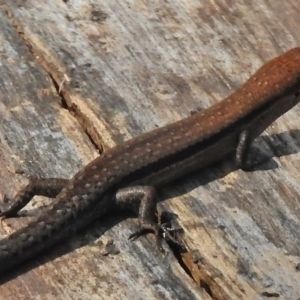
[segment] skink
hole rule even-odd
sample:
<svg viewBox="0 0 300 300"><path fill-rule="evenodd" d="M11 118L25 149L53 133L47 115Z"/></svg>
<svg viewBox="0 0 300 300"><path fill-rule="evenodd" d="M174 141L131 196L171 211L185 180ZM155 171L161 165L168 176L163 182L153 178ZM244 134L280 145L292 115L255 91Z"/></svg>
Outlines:
<svg viewBox="0 0 300 300"><path fill-rule="evenodd" d="M263 65L252 77L233 94L209 108L179 121L136 137L113 148L94 160L77 173L71 180L50 178L32 181L16 195L7 209L1 213L2 217L13 216L37 194L55 198L49 209L25 227L18 230L0 241L0 271L2 272L34 256L43 250L56 243L105 214L113 214L116 209L130 209L138 212L140 229L130 237L135 237L147 230L153 231L159 240L162 231L161 224L155 223L156 203L156 188L195 170L202 168L222 159L231 153L235 153L237 166L243 169L247 167L246 160L249 147L253 139L262 132L275 120L299 102L300 80L300 48L294 48Z"/></svg>

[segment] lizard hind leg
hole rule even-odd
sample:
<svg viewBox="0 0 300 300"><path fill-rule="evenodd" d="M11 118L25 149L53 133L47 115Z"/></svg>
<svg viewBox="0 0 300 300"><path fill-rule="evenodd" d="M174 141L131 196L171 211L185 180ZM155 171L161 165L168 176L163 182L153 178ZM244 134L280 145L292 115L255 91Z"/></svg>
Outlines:
<svg viewBox="0 0 300 300"><path fill-rule="evenodd" d="M0 210L0 223L9 234L12 231L11 226L5 223L4 219L11 217L17 214L25 205L29 203L34 196L37 195L45 196L51 198L55 198L60 192L67 184L69 180L64 179L50 178L40 179L31 179L29 183L19 191L13 199L9 199L5 194L2 201L10 203L4 210Z"/></svg>
<svg viewBox="0 0 300 300"><path fill-rule="evenodd" d="M124 188L117 191L116 195L117 205L123 208L125 207L130 209L134 211L138 211L139 224L140 228L129 236L129 239L133 240L148 232L153 232L155 236L156 240L156 244L159 250L163 252L163 249L161 243L162 232L162 228L160 222L156 222L157 203L156 196L157 196L156 189L150 186L132 186L130 187ZM160 219L159 215L157 219Z"/></svg>

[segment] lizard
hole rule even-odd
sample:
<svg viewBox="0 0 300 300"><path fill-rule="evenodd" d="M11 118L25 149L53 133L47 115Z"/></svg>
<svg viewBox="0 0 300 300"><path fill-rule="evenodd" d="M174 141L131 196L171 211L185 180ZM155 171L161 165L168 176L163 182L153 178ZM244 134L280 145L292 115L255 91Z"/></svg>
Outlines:
<svg viewBox="0 0 300 300"><path fill-rule="evenodd" d="M108 150L83 168L70 180L53 178L40 179L32 181L17 193L15 197L9 201L10 205L5 210L1 211L0 216L7 218L13 216L21 209L37 194L54 198L48 209L26 226L15 231L0 241L0 273L33 257L44 250L68 237L72 234L105 214L112 214L117 210L131 210L139 215L139 229L129 237L133 239L149 231L155 233L157 245L161 248L161 236L166 230L155 218L157 203L157 188L191 172L208 166L223 159L230 154L234 154L237 167L244 170L248 169L247 162L248 151L252 141L266 129L276 119L300 102L300 47L290 50L264 64L235 92L216 104L181 120L133 138Z"/></svg>

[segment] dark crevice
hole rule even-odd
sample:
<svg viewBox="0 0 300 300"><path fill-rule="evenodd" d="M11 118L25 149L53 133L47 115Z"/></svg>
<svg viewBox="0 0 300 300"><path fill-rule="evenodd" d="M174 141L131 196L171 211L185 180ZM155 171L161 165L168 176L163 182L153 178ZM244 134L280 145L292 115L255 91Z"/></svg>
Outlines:
<svg viewBox="0 0 300 300"><path fill-rule="evenodd" d="M61 87L60 86L54 78L52 74L48 71L46 69L46 71L50 78L57 92L57 94L60 98L61 100L61 104L62 108L67 109L68 109L67 101L66 100L60 90Z"/></svg>
<svg viewBox="0 0 300 300"><path fill-rule="evenodd" d="M182 257L182 253L187 252L187 250L182 248L181 246L171 241L167 241L168 244L170 248L173 253L179 264L188 276L194 281L195 281L190 270L183 260ZM207 294L213 299L215 299L213 296L213 294L209 284L205 281L204 280L200 280L200 287L204 289Z"/></svg>
<svg viewBox="0 0 300 300"><path fill-rule="evenodd" d="M188 257L190 253L182 242L182 236L184 232L182 228L176 221L176 215L166 211L162 211L160 222L162 224L170 224L169 232L170 236L165 236L165 240L173 254L180 266L188 276L202 288L211 298L215 300L219 299L218 297L214 297L211 286L209 283L209 280L205 280L204 276L200 276L203 278L196 279L191 271L191 265L187 264L184 259ZM198 269L198 265L191 259L191 263ZM194 257L191 254L191 258Z"/></svg>
<svg viewBox="0 0 300 300"><path fill-rule="evenodd" d="M279 293L271 292L262 292L261 295L265 297L272 298L279 298L280 296L280 294Z"/></svg>
<svg viewBox="0 0 300 300"><path fill-rule="evenodd" d="M89 120L86 118L84 116L78 109L76 104L74 104L68 105L68 102L65 97L63 91L62 93L63 80L59 85L58 83L52 74L45 67L45 69L51 80L56 90L58 96L61 100L61 107L64 109L68 110L74 117L80 125L83 130L87 136L92 145L100 152L98 153L103 153L103 147L97 143L93 137L96 133L97 136L97 132L91 124L89 124ZM92 133L90 132L94 132L94 135ZM98 141L100 140L98 137Z"/></svg>
<svg viewBox="0 0 300 300"><path fill-rule="evenodd" d="M179 264L189 277L191 278L195 281L190 270L186 264L184 262L182 258L183 249L179 246L175 244L172 242L168 242L168 244L173 253ZM203 280L201 280L200 283L200 287L204 289L207 294L213 299L214 299L213 294L210 287L208 283ZM183 251L186 252L186 251L187 250Z"/></svg>
<svg viewBox="0 0 300 300"><path fill-rule="evenodd" d="M210 286L203 280L201 280L200 283L200 285L212 299L214 299Z"/></svg>
<svg viewBox="0 0 300 300"><path fill-rule="evenodd" d="M60 97L61 101L61 107L69 111L75 118L78 122L90 141L95 148L96 149L101 153L103 152L103 147L97 143L90 132L91 131L95 133L96 133L96 131L92 125L86 123L89 123L89 120L83 116L83 115L77 107L77 105L75 104L68 105L68 101L66 99L62 90L63 84L63 80L59 85L58 83L52 74L45 68L45 69L51 80L57 92L58 97Z"/></svg>
<svg viewBox="0 0 300 300"><path fill-rule="evenodd" d="M98 133L96 129L94 127L89 121L89 119L85 118L82 112L78 109L76 104L73 103L72 105L67 107L69 111L75 118L81 126L81 127L86 134L93 146L98 150L99 154L101 154L104 152L103 147L103 143L101 137Z"/></svg>
<svg viewBox="0 0 300 300"><path fill-rule="evenodd" d="M103 147L94 138L95 133L97 136L97 132L94 128L92 124L89 124L89 120L83 115L77 107L77 105L75 104L68 105L68 102L65 97L63 92L61 91L64 82L62 81L59 85L58 83L52 74L45 67L45 69L51 80L56 90L58 97L60 97L61 101L61 107L69 111L74 117L80 125L83 130L94 147L101 153L103 152ZM94 136L92 133L90 132L94 132ZM100 140L98 137L98 141Z"/></svg>
<svg viewBox="0 0 300 300"><path fill-rule="evenodd" d="M177 245L171 241L169 241L167 242L174 255L177 260L179 264L187 274L190 277L194 280L191 273L189 269L184 262L181 255L183 253L187 251L185 250L184 250L178 245Z"/></svg>

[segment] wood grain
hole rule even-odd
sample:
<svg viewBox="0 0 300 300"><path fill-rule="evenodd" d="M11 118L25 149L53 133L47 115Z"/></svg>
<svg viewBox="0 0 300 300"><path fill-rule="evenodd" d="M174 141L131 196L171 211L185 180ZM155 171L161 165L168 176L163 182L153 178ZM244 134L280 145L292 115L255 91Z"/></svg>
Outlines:
<svg viewBox="0 0 300 300"><path fill-rule="evenodd" d="M2 1L0 2L1 42L0 112L2 119L0 130L1 193L11 193L26 181L14 172L20 168L28 175L70 177L83 165L105 149L142 133L184 117L196 110L205 108L219 101L234 91L259 67L268 60L285 51L300 44L299 29L300 1L220 1L78 1ZM154 249L152 236L144 237L133 243L127 242L127 237L134 228L135 220L116 217L100 220L85 231L30 263L0 286L0 294L7 299L55 298L60 299L129 299L265 299L272 296L278 299L299 299L300 228L299 149L300 142L299 121L300 107L296 107L278 120L255 143L252 157L264 155L269 159L253 172L236 171L231 158L209 169L192 175L169 186L163 192L163 207L178 215L178 221L185 231L184 241L188 249L180 264L169 249L164 257ZM104 245L111 237L121 252L115 256L102 256ZM14 226L23 226L28 220L24 218L6 221ZM29 214L36 209L28 207Z"/></svg>

